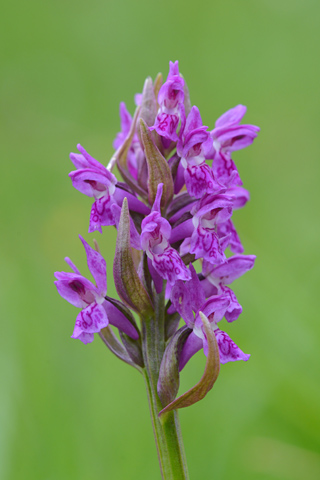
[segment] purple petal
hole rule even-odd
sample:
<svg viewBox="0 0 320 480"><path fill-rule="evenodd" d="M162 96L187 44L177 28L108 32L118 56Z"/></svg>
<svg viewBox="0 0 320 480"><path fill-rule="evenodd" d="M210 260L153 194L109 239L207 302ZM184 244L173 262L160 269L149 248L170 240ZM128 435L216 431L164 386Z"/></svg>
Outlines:
<svg viewBox="0 0 320 480"><path fill-rule="evenodd" d="M150 131L155 129L158 134L163 137L175 142L178 140L178 136L176 132L179 122L179 114L171 114L164 112L160 111L157 115L154 127L150 127Z"/></svg>
<svg viewBox="0 0 320 480"><path fill-rule="evenodd" d="M181 162L181 160L178 165L177 171L174 183L174 194L176 195L180 192L183 187L185 183L184 176L184 168Z"/></svg>
<svg viewBox="0 0 320 480"><path fill-rule="evenodd" d="M99 162L88 154L84 148L79 144L78 143L77 148L81 153L80 154L76 153L71 153L70 155L70 159L77 169L90 168L94 168L92 169L100 171L103 173L105 169L105 167Z"/></svg>
<svg viewBox="0 0 320 480"><path fill-rule="evenodd" d="M221 321L224 316L227 309L230 304L230 296L227 294L223 294L221 295L215 295L207 299L205 303L201 307L201 311L209 318L210 323L217 322ZM197 330L201 326L202 329L202 323L198 314L195 323Z"/></svg>
<svg viewBox="0 0 320 480"><path fill-rule="evenodd" d="M138 93L134 95L134 101L136 105L136 106L140 106L142 101L142 94L140 93Z"/></svg>
<svg viewBox="0 0 320 480"><path fill-rule="evenodd" d="M106 194L112 194L115 189L116 180L114 176L110 177L100 171L92 169L86 168L88 169L82 169L70 172L69 175L72 181L73 186L82 193L88 196L98 198Z"/></svg>
<svg viewBox="0 0 320 480"><path fill-rule="evenodd" d="M193 106L187 118L184 133L186 135L190 132L198 128L203 126L201 116L198 107L194 106Z"/></svg>
<svg viewBox="0 0 320 480"><path fill-rule="evenodd" d="M205 294L205 298L211 297L212 295L216 295L218 294L218 290L217 286L213 285L207 278L203 278L205 279L201 280L201 285L203 289ZM208 262L204 261L203 264L206 263L212 267L212 265Z"/></svg>
<svg viewBox="0 0 320 480"><path fill-rule="evenodd" d="M234 186L243 185L241 180L236 166L231 158L227 155L220 152L214 155L214 159L212 164L212 168L213 174L217 181L223 185L228 186Z"/></svg>
<svg viewBox="0 0 320 480"><path fill-rule="evenodd" d="M227 220L229 221L222 223L217 226L217 230L219 238L222 239L224 236L228 239L227 243L233 253L242 253L244 250L239 237L235 228L231 220ZM225 245L225 249L226 247L228 245ZM221 239L220 241L221 244Z"/></svg>
<svg viewBox="0 0 320 480"><path fill-rule="evenodd" d="M230 299L230 303L225 314L225 318L226 318L228 322L232 322L238 319L239 316L242 312L242 307L239 303L236 296L232 290L228 287L223 287L222 290L225 293L229 295Z"/></svg>
<svg viewBox="0 0 320 480"><path fill-rule="evenodd" d="M183 256L189 253L190 253L191 243L191 237L187 237L181 244L179 250L180 256Z"/></svg>
<svg viewBox="0 0 320 480"><path fill-rule="evenodd" d="M232 199L230 196L223 194L214 195L212 194L205 194L198 203L198 204L194 206L191 213L195 215L199 218L203 217L207 224L212 221L212 227L219 223L222 223L226 221L231 217L232 213L232 208L233 204Z"/></svg>
<svg viewBox="0 0 320 480"><path fill-rule="evenodd" d="M137 331L127 318L121 312L118 308L108 301L104 301L102 305L106 312L109 323L117 328L135 340L139 338L139 335Z"/></svg>
<svg viewBox="0 0 320 480"><path fill-rule="evenodd" d="M178 241L186 238L191 236L194 230L194 226L192 222L192 219L189 219L184 222L183 222L176 227L172 229L170 239L170 243L174 243Z"/></svg>
<svg viewBox="0 0 320 480"><path fill-rule="evenodd" d="M221 116L219 117L215 123L215 127L222 127L228 125L234 125L239 123L242 119L245 114L247 109L246 106L244 106L240 104L233 108L227 111Z"/></svg>
<svg viewBox="0 0 320 480"><path fill-rule="evenodd" d="M167 247L168 243L171 233L171 226L169 222L161 216L159 212L154 211L142 220L141 226L142 230L141 235L141 245L143 250L148 252L152 254L157 253Z"/></svg>
<svg viewBox="0 0 320 480"><path fill-rule="evenodd" d="M155 269L159 274L162 278L166 280L172 285L174 284L176 280L190 280L191 276L189 271L183 262L177 251L172 248L173 247L168 246L162 253L158 254L153 254L152 262Z"/></svg>
<svg viewBox="0 0 320 480"><path fill-rule="evenodd" d="M190 246L190 253L195 254L196 258L203 258L209 262L213 264L219 264L225 261L226 258L220 243L219 238L213 229L209 229L204 228L199 224L192 234Z"/></svg>
<svg viewBox="0 0 320 480"><path fill-rule="evenodd" d="M228 189L228 195L232 196L233 202L233 210L238 209L243 207L250 199L250 195L249 191L248 191L242 187L239 187L235 186Z"/></svg>
<svg viewBox="0 0 320 480"><path fill-rule="evenodd" d="M147 206L136 197L132 194L125 190L121 188L116 187L113 197L117 203L121 208L123 200L126 196L128 203L129 209L142 214L147 215L150 213L150 208Z"/></svg>
<svg viewBox="0 0 320 480"><path fill-rule="evenodd" d="M163 192L163 183L160 183L157 188L157 192L156 195L152 208L151 212L161 212L161 206L160 208L162 194Z"/></svg>
<svg viewBox="0 0 320 480"><path fill-rule="evenodd" d="M91 209L89 225L89 233L98 230L102 234L102 226L107 226L116 224L115 222L111 208L114 202L114 198L111 196L104 196L104 197L97 199L93 204Z"/></svg>
<svg viewBox="0 0 320 480"><path fill-rule="evenodd" d="M232 340L227 334L219 329L216 329L214 333L215 333L217 341L219 347L220 359L220 363L224 364L225 363L233 361L242 360L246 361L250 358L250 354L245 354Z"/></svg>
<svg viewBox="0 0 320 480"><path fill-rule="evenodd" d="M193 355L203 348L203 343L202 339L197 336L192 332L187 339L184 345L180 354L179 363L179 371L181 371Z"/></svg>
<svg viewBox="0 0 320 480"><path fill-rule="evenodd" d="M188 165L199 164L205 160L205 155L212 150L213 141L209 133L204 130L208 127L202 127L195 130L187 135L181 156L186 158ZM178 150L179 156L181 152Z"/></svg>
<svg viewBox="0 0 320 480"><path fill-rule="evenodd" d="M196 165L188 166L185 172L185 180L188 193L192 196L196 198L200 198L206 193L218 193L223 188L215 180L211 168L205 163L200 165Z"/></svg>
<svg viewBox="0 0 320 480"><path fill-rule="evenodd" d="M191 304L192 308L195 313L201 308L205 301L205 294L198 276L195 269L190 262L189 268L191 275L191 280L186 283L186 287L188 295L188 298Z"/></svg>
<svg viewBox="0 0 320 480"><path fill-rule="evenodd" d="M77 275L81 275L80 271L77 268L73 263L69 257L65 257L65 259L64 259L66 262Z"/></svg>
<svg viewBox="0 0 320 480"><path fill-rule="evenodd" d="M179 62L177 61L173 62L169 61L169 73L168 77L175 75L179 75Z"/></svg>
<svg viewBox="0 0 320 480"><path fill-rule="evenodd" d="M106 266L105 260L100 253L95 250L79 235L79 237L83 244L86 252L87 257L87 261L88 267L90 271L96 282L99 295L103 297L106 295L107 289Z"/></svg>
<svg viewBox="0 0 320 480"><path fill-rule="evenodd" d="M79 336L72 335L71 338L79 339L81 341L85 344L92 343L94 339L94 334L92 333L83 333L83 332L78 335Z"/></svg>
<svg viewBox="0 0 320 480"><path fill-rule="evenodd" d="M217 139L221 146L221 149L225 152L231 152L237 150L242 149L250 145L256 137L259 130L259 128L255 126L251 125L241 125L239 126L235 125L233 126L229 126L216 129L210 132L214 139Z"/></svg>
<svg viewBox="0 0 320 480"><path fill-rule="evenodd" d="M132 122L132 117L128 111L124 102L120 103L119 111L121 130L121 131L125 139L125 136L129 133ZM116 148L121 145L117 145L119 146L113 146Z"/></svg>
<svg viewBox="0 0 320 480"><path fill-rule="evenodd" d="M179 73L178 68L174 67L169 73L166 81L161 87L159 91L158 98L158 102L160 106L169 109L175 109L180 104L184 102L184 80ZM178 72L173 74L171 72Z"/></svg>
<svg viewBox="0 0 320 480"><path fill-rule="evenodd" d="M176 282L172 289L170 297L175 310L179 312L180 315L189 327L192 328L194 324L194 317L193 312L197 312L205 302L205 294L203 290L197 274L192 264L190 263L189 268L191 275L191 279L185 283L180 280Z"/></svg>
<svg viewBox="0 0 320 480"><path fill-rule="evenodd" d="M217 278L222 285L226 285L230 284L235 280L243 275L244 273L253 268L256 256L252 255L235 255L228 258L226 262L213 268L210 273L210 277Z"/></svg>
<svg viewBox="0 0 320 480"><path fill-rule="evenodd" d="M55 276L58 280L54 282L57 288L58 292L63 298L76 307L81 308L94 301L94 294L91 292L96 292L96 287L88 280L84 277L80 275L72 273L66 272L55 272Z"/></svg>
<svg viewBox="0 0 320 480"><path fill-rule="evenodd" d="M71 338L78 338L81 333L97 333L103 328L107 326L109 322L106 312L102 305L94 303L84 309L79 313L77 317L73 334Z"/></svg>

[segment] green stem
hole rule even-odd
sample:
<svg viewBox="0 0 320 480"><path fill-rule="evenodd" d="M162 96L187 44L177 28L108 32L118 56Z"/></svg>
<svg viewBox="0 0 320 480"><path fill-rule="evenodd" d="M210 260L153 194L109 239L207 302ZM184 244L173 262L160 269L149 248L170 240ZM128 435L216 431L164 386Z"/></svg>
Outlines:
<svg viewBox="0 0 320 480"><path fill-rule="evenodd" d="M165 414L159 420L158 413L163 407L157 393L157 384L160 366L165 347L164 318L164 299L159 295L155 311L155 317L142 324L142 343L145 366L143 370L143 375L145 380L149 403L150 411L160 467L163 480L189 480L186 461L177 411L172 411Z"/></svg>

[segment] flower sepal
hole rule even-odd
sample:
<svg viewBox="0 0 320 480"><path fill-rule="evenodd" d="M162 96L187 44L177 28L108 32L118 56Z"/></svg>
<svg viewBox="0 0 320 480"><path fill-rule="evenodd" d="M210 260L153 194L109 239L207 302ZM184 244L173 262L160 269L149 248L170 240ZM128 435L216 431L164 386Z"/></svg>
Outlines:
<svg viewBox="0 0 320 480"><path fill-rule="evenodd" d="M180 382L179 367L179 359L182 348L192 330L186 326L183 326L172 336L165 350L160 367L159 376L157 387L158 394L162 404L165 407L175 399L178 392Z"/></svg>

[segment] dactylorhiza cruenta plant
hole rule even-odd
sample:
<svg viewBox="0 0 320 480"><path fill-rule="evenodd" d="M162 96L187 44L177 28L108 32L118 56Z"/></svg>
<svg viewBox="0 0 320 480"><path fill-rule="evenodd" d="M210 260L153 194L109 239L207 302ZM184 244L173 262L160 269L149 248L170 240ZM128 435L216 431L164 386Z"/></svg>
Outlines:
<svg viewBox="0 0 320 480"><path fill-rule="evenodd" d="M118 231L113 267L113 276L120 301L107 296L106 263L95 241L95 250L81 237L94 283L83 276L69 258L64 259L74 272L56 272L56 286L60 295L80 310L77 316L72 337L86 344L92 342L96 333L116 356L139 371L145 380L158 456L163 479L187 479L188 475L177 411L201 400L213 386L219 374L220 364L249 358L218 325L224 316L230 324L239 317L242 308L229 285L254 266L255 255L243 255L244 249L231 219L233 211L243 207L249 198L232 158L232 152L251 145L259 130L257 126L240 124L247 107L239 105L229 110L216 120L214 129L210 131L202 123L199 109L191 104L186 82L179 72L178 62L170 63L169 74L164 84L160 73L154 83L150 77L145 82L142 94L135 95L136 110L132 119L123 102L120 106L121 130L114 141L115 153L106 167L89 155L81 145L77 146L79 153L71 153L70 158L76 169L69 174L74 187L94 200L89 221L89 233L113 225ZM202 349L206 358L205 371L198 384L177 398L180 372L195 353ZM116 166L124 181L119 181L111 171ZM132 311L140 318L137 325Z"/></svg>

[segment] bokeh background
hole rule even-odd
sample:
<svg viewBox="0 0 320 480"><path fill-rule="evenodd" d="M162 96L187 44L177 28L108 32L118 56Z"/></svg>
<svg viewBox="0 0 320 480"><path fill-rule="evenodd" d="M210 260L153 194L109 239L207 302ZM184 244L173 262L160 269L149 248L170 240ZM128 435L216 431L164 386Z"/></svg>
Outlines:
<svg viewBox="0 0 320 480"><path fill-rule="evenodd" d="M214 0L210 2L130 0L54 1L9 1L2 7L0 35L1 45L0 105L1 109L1 210L0 461L0 478L7 480L87 480L160 479L143 381L137 372L112 356L99 339L87 346L70 339L77 311L58 296L53 284L53 271L65 269L63 258L67 255L86 272L84 251L77 236L81 232L87 240L97 237L108 264L109 295L116 295L112 278L112 264L115 242L115 230L106 228L103 236L87 233L91 200L73 189L68 175L73 166L67 157L79 142L103 164L113 153L112 142L119 129L118 105L123 100L133 112L133 95L141 91L145 77L168 72L168 61L178 59L191 93L191 101L200 108L204 124L212 128L217 117L239 103L249 106L244 122L260 125L261 133L253 146L234 155L245 187L251 191L251 200L244 210L235 213L235 222L247 253L258 255L255 268L235 284L235 291L245 310L239 320L226 329L243 350L252 354L250 361L224 365L214 390L200 403L180 412L181 422L191 479L314 480L320 478L319 297L319 183L320 173L319 150L319 36L320 3L316 0ZM193 385L203 372L204 358L199 353L183 372L181 391Z"/></svg>

